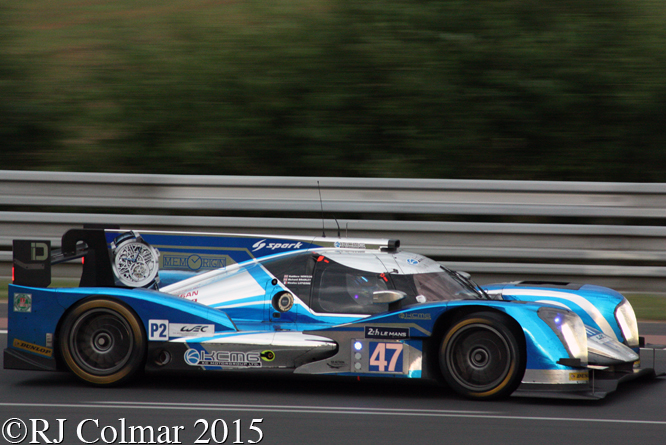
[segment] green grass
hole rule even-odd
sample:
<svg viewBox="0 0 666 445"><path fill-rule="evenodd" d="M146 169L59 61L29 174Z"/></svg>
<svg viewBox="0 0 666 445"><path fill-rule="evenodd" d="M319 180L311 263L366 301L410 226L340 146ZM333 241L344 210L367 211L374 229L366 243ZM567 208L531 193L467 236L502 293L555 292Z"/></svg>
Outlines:
<svg viewBox="0 0 666 445"><path fill-rule="evenodd" d="M50 287L77 287L78 285L79 279L63 278L53 278L52 283ZM6 301L8 296L8 285L11 281L7 279L0 279L0 301Z"/></svg>
<svg viewBox="0 0 666 445"><path fill-rule="evenodd" d="M662 295L648 294L624 294L630 302L636 313L638 320L653 321L666 321L666 296Z"/></svg>

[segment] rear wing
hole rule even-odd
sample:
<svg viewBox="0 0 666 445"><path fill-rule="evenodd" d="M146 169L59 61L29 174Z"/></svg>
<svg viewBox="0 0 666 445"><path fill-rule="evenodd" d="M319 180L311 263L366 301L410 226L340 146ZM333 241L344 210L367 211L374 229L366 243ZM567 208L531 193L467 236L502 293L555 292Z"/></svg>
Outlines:
<svg viewBox="0 0 666 445"><path fill-rule="evenodd" d="M400 240L378 239L311 237L197 232L153 231L147 230L135 231L115 229L86 228L69 230L63 235L60 249L51 249L50 241L36 240L15 240L13 255L13 284L47 288L51 281L51 265L83 258L83 270L79 287L152 287L157 288L160 276L168 276L171 283L207 271L223 269L232 265L268 256L294 251L328 248L347 250L396 251L400 245Z"/></svg>
<svg viewBox="0 0 666 445"><path fill-rule="evenodd" d="M113 287L115 282L108 252L108 247L103 229L71 229L62 236L61 249L52 249L50 240L13 240L13 249L12 280L13 284L35 287L48 287L51 282L51 266L57 264L83 258L83 271L80 283L80 287Z"/></svg>
<svg viewBox="0 0 666 445"><path fill-rule="evenodd" d="M51 282L51 245L49 240L34 240L30 241L22 240L13 240L13 247L12 281L16 284L24 284L31 283L30 286L41 287L48 287Z"/></svg>

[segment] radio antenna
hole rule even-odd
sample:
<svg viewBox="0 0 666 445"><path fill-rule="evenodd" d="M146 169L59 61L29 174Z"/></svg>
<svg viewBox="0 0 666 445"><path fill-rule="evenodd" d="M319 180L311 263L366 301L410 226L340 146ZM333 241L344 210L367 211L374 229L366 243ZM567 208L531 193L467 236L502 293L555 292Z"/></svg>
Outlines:
<svg viewBox="0 0 666 445"><path fill-rule="evenodd" d="M321 209L322 219L322 236L325 237L326 237L325 232L324 221L324 217L323 202L321 196L320 182L318 181L317 181L319 196Z"/></svg>

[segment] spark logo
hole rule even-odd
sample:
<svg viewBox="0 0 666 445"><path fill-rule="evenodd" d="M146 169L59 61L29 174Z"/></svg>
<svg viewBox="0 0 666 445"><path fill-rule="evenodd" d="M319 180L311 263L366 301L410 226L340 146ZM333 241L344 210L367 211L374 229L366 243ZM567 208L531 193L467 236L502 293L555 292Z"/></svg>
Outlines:
<svg viewBox="0 0 666 445"><path fill-rule="evenodd" d="M266 241L265 239L259 241L252 246L253 250L252 251L254 252L266 246L265 241Z"/></svg>
<svg viewBox="0 0 666 445"><path fill-rule="evenodd" d="M266 243L266 238L255 243L252 247L253 248L252 252L255 252L265 247L267 249L273 251L277 249L299 249L304 245L300 242L292 243Z"/></svg>

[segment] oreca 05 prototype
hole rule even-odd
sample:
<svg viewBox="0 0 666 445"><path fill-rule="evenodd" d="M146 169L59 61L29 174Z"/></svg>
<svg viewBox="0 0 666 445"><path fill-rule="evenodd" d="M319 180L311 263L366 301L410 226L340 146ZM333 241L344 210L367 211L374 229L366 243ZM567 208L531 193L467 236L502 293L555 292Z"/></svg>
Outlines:
<svg viewBox="0 0 666 445"><path fill-rule="evenodd" d="M641 348L636 319L630 303L620 294L608 288L567 283L519 282L478 287L466 273L453 271L426 257L399 250L399 241L391 240L89 229L72 229L63 236L60 250L51 250L48 240L14 240L14 282L9 286L8 345L4 352L4 368L31 370L68 370L87 383L102 386L122 384L146 371L234 372L288 370L295 373L438 380L466 398L487 399L514 395L602 398L623 380L659 373L664 349ZM79 288L49 288L51 264L83 258L83 273Z"/></svg>

